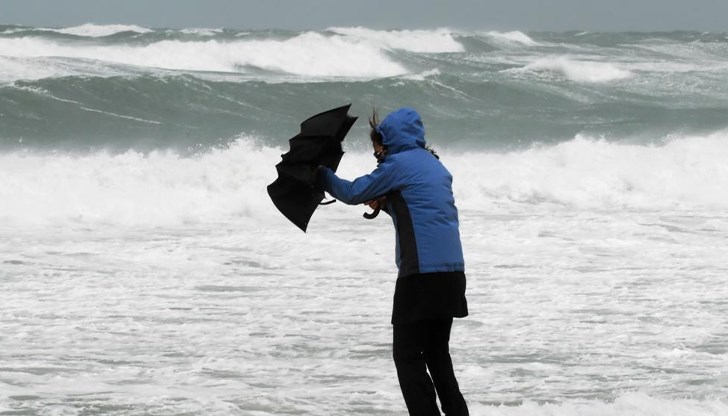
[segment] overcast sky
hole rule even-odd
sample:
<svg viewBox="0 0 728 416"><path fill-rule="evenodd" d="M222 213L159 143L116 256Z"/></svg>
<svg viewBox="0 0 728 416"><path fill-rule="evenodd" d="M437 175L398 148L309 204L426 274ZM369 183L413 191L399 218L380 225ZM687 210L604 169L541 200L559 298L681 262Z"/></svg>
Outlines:
<svg viewBox="0 0 728 416"><path fill-rule="evenodd" d="M0 24L17 24L37 26L72 26L85 23L108 24L135 24L148 27L222 27L246 29L267 28L306 29L322 29L333 26L364 26L381 29L446 27L460 29L529 30L655 31L660 30L691 30L721 32L728 31L728 0L0 0Z"/></svg>

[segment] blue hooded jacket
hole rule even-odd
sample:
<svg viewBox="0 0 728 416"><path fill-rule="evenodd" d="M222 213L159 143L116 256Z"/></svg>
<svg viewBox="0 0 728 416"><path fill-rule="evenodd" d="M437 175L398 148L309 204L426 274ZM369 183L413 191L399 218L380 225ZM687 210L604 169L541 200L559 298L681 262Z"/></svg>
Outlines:
<svg viewBox="0 0 728 416"><path fill-rule="evenodd" d="M421 273L464 271L464 262L459 232L458 216L451 187L453 177L435 156L425 148L424 127L419 114L411 108L402 108L388 115L376 129L383 136L383 144L387 150L386 155L373 172L351 181L338 178L330 169L324 168L321 173L325 190L344 203L355 205L383 196L387 197L387 212L391 215L397 232L396 259L400 277Z"/></svg>

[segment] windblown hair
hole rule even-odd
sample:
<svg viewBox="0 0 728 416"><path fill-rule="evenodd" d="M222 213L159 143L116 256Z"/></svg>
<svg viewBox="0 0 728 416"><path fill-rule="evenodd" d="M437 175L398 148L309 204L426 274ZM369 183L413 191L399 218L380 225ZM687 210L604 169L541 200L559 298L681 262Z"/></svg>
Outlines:
<svg viewBox="0 0 728 416"><path fill-rule="evenodd" d="M439 156L436 152L434 148L433 148L428 144L426 144L425 149L431 153L435 158L439 160Z"/></svg>
<svg viewBox="0 0 728 416"><path fill-rule="evenodd" d="M370 132L370 138L373 142L378 144L383 145L383 138L381 134L375 129L379 124L379 120L378 113L376 108L372 108L372 113L369 118Z"/></svg>

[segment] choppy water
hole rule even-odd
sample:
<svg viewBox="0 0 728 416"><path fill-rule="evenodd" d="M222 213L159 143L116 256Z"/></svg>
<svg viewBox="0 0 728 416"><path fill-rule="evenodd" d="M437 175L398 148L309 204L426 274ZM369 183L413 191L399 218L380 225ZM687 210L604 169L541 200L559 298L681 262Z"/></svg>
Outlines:
<svg viewBox="0 0 728 416"><path fill-rule="evenodd" d="M230 142L240 132L255 133L271 144L289 133L289 126L300 121L301 111L315 103L317 108L329 108L352 101L354 113L367 114L373 105L385 111L404 105L416 106L423 113L431 139L460 148L524 148L535 142L553 143L571 139L578 134L623 141L658 142L667 135L705 133L725 128L728 88L728 39L725 34L683 32L665 33L553 33L425 31L376 31L363 28L332 28L319 32L241 31L214 29L153 30L131 26L85 26L56 30L0 25L0 132L3 148L112 148L118 150L166 147L182 149ZM360 135L366 133L363 123L354 130Z"/></svg>
<svg viewBox="0 0 728 416"><path fill-rule="evenodd" d="M85 26L57 29L0 26L0 364L0 414L87 415L93 414L390 415L405 414L391 361L389 316L394 285L393 232L387 219L363 220L364 207L328 206L318 209L305 235L278 214L264 191L275 176L274 167L301 119L321 110L352 101L354 114L364 117L373 103L385 111L411 104L423 113L430 139L453 174L467 265L470 316L455 323L451 350L464 394L475 415L728 415L728 247L728 90L728 41L723 33L553 33L425 31L377 31L361 28L332 28L321 32L240 31L216 29L154 30L137 26ZM375 162L366 148L366 125L360 121L349 135L339 173L350 178L371 170Z"/></svg>

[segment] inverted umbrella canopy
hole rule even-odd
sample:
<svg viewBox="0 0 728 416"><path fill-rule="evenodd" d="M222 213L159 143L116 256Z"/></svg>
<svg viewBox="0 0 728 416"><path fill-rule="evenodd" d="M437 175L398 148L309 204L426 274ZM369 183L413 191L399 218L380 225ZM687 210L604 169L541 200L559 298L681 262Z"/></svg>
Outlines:
<svg viewBox="0 0 728 416"><path fill-rule="evenodd" d="M302 122L300 133L289 140L290 150L282 156L282 161L276 165L278 178L267 187L268 193L274 204L283 215L305 232L312 214L324 198L324 191L316 185L316 170L318 166L327 166L335 172L343 154L341 143L357 118L348 115L350 104L317 114Z"/></svg>

